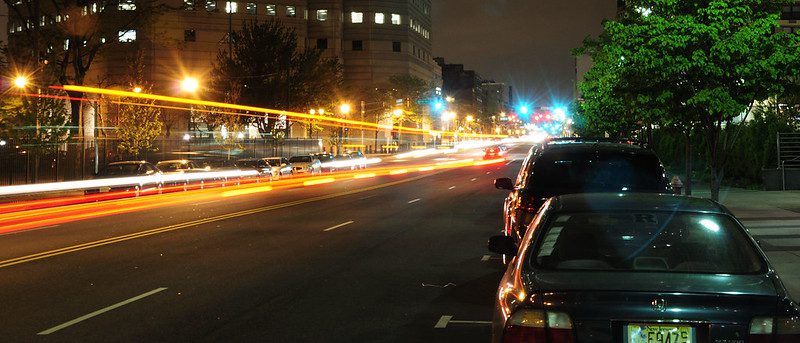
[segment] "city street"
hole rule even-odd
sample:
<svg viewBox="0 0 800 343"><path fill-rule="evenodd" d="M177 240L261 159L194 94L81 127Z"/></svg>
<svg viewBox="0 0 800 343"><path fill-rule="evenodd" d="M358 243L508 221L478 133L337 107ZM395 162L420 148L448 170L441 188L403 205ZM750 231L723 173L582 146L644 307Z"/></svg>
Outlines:
<svg viewBox="0 0 800 343"><path fill-rule="evenodd" d="M0 270L5 288L0 297L5 310L0 321L9 324L0 329L1 341L31 341L42 337L56 341L402 341L487 341L491 308L502 264L485 250L486 239L500 229L502 200L506 193L492 187L494 177L514 175L528 147L517 147L509 156L510 162L342 181L334 183L221 198L168 205L141 211L78 221L0 236ZM179 196L193 197L193 191Z"/></svg>

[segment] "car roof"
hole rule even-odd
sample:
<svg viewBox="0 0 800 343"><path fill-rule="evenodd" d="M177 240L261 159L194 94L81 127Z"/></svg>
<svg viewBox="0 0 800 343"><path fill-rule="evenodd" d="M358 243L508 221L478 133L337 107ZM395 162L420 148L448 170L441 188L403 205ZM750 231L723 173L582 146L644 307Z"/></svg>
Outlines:
<svg viewBox="0 0 800 343"><path fill-rule="evenodd" d="M116 165L135 164L139 164L148 163L145 161L120 161L118 162L113 162L109 163L109 166Z"/></svg>
<svg viewBox="0 0 800 343"><path fill-rule="evenodd" d="M543 153L552 152L568 151L585 152L619 152L635 154L643 154L650 155L655 154L653 151L637 145L620 143L602 142L574 142L570 141L562 142L557 142L545 143Z"/></svg>
<svg viewBox="0 0 800 343"><path fill-rule="evenodd" d="M669 194L641 193L579 193L553 197L552 205L555 211L562 212L620 211L656 211L731 214L725 207L709 199L686 196L680 196Z"/></svg>
<svg viewBox="0 0 800 343"><path fill-rule="evenodd" d="M187 163L191 161L187 160L182 160L178 159L180 160L169 160L159 161L158 164L167 163Z"/></svg>

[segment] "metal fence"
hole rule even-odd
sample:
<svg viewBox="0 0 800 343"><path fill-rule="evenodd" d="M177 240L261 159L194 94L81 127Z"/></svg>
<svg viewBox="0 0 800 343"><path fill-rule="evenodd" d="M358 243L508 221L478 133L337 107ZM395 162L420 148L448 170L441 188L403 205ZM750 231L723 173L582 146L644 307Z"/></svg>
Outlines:
<svg viewBox="0 0 800 343"><path fill-rule="evenodd" d="M81 142L76 140L51 147L31 146L20 146L10 142L0 147L0 185L11 185L88 179L110 162L134 159L152 162L174 159L189 159L202 161L276 156L287 157L312 153L322 151L322 141L318 139L287 139L280 141L261 139L243 139L231 145L226 145L212 138L192 138L188 140L178 139L163 139L155 142L156 149L138 156L127 156L119 151L118 146L119 141L111 139Z"/></svg>

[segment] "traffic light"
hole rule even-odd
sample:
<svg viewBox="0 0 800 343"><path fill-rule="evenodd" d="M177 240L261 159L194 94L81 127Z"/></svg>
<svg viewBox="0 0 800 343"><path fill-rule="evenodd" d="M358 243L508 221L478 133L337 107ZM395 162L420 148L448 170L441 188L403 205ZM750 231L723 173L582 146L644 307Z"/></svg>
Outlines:
<svg viewBox="0 0 800 343"><path fill-rule="evenodd" d="M525 115L527 115L529 111L529 107L526 105L521 105L519 109L520 114Z"/></svg>

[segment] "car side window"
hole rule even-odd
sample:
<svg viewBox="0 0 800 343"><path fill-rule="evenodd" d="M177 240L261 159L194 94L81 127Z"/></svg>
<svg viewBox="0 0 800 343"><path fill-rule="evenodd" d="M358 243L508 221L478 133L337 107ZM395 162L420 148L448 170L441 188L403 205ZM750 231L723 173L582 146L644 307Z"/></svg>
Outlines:
<svg viewBox="0 0 800 343"><path fill-rule="evenodd" d="M533 165L540 154L541 150L536 147L532 147L531 151L523 162L523 168L521 168L516 181L516 186L521 188L527 183L527 179L530 175Z"/></svg>
<svg viewBox="0 0 800 343"><path fill-rule="evenodd" d="M289 164L289 163L288 159L284 158L282 158L281 161L282 164Z"/></svg>

